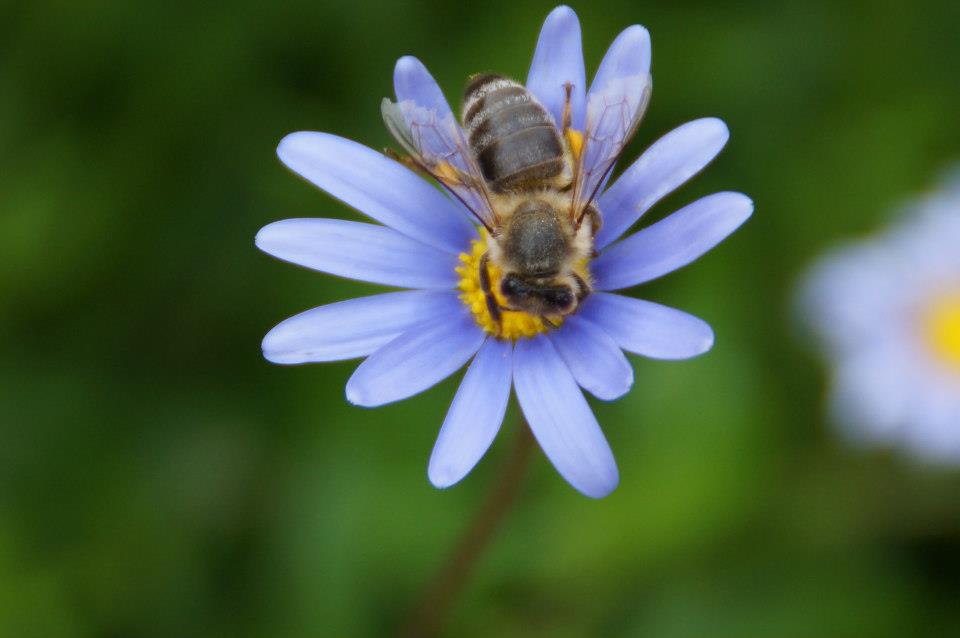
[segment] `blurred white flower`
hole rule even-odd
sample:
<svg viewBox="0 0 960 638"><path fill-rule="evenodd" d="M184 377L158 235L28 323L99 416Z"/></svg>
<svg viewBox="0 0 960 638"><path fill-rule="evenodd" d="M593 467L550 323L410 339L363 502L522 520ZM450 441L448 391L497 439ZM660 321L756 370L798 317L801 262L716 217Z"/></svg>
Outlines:
<svg viewBox="0 0 960 638"><path fill-rule="evenodd" d="M960 172L955 172L932 194L913 203L892 226L876 237L840 248L816 263L801 286L803 313L819 339L833 370L831 408L834 419L852 440L903 449L919 459L941 463L960 463Z"/></svg>

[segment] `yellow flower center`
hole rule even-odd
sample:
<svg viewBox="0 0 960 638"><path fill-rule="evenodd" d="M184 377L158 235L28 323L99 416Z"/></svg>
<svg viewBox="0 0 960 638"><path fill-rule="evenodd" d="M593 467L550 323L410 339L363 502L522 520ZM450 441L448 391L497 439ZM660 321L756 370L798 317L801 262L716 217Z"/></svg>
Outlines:
<svg viewBox="0 0 960 638"><path fill-rule="evenodd" d="M470 253L460 253L459 258L462 263L455 269L460 276L458 287L461 292L460 298L471 311L475 319L485 332L499 338L515 341L521 338L530 338L560 326L564 320L562 316L549 316L549 322L537 316L522 311L506 310L507 302L500 290L501 270L494 264L488 261L487 266L491 290L501 311L501 319L499 323L494 320L489 311L486 296L480 284L480 260L487 251L487 234L482 230L480 239L473 240ZM583 278L589 282L589 275L586 262L575 270Z"/></svg>
<svg viewBox="0 0 960 638"><path fill-rule="evenodd" d="M960 290L956 290L938 297L927 308L923 318L923 327L927 344L938 359L960 372Z"/></svg>

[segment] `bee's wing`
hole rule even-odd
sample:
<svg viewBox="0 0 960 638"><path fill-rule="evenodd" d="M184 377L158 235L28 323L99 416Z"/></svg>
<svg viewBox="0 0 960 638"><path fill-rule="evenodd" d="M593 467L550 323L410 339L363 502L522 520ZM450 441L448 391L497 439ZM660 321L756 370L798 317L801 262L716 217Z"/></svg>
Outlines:
<svg viewBox="0 0 960 638"><path fill-rule="evenodd" d="M384 97L381 107L383 118L388 129L398 142L418 166L433 177L468 208L488 230L492 230L499 222L491 204L489 192L484 179L468 146L461 128L451 112L442 115L435 110L421 105L412 100L406 100L396 103Z"/></svg>
<svg viewBox="0 0 960 638"><path fill-rule="evenodd" d="M588 98L583 145L574 167L574 179L573 216L579 223L588 205L594 200L616 162L634 133L647 108L652 90L652 77L647 73L637 75L614 77L599 90L590 92Z"/></svg>

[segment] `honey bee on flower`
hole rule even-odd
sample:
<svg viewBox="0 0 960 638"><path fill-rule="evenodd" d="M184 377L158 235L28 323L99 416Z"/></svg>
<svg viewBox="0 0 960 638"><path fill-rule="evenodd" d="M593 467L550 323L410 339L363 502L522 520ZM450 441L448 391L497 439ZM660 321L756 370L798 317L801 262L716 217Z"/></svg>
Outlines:
<svg viewBox="0 0 960 638"><path fill-rule="evenodd" d="M281 259L340 276L407 289L322 306L283 321L264 338L263 351L271 362L289 364L366 357L346 384L347 399L360 406L378 406L419 394L471 362L440 431L427 471L432 483L445 488L461 480L483 456L500 427L513 388L534 437L560 474L579 491L594 498L608 495L620 480L614 456L580 388L605 401L627 393L634 378L624 350L657 359L684 359L704 353L713 345L713 332L704 321L678 310L612 292L658 278L695 260L740 226L753 213L752 201L740 193L717 193L696 201L659 222L623 237L648 209L707 165L728 141L727 127L711 117L687 123L662 137L607 188L608 177L643 116L651 91L649 34L642 26L630 26L613 41L590 85L586 81L577 16L567 7L558 7L546 18L525 85L495 73L469 77L459 120L424 65L411 56L399 59L394 72L395 101L384 100L382 115L406 156L393 158L327 133L294 132L277 148L281 160L296 173L383 225L328 219L292 219L269 224L257 234L257 247Z"/></svg>

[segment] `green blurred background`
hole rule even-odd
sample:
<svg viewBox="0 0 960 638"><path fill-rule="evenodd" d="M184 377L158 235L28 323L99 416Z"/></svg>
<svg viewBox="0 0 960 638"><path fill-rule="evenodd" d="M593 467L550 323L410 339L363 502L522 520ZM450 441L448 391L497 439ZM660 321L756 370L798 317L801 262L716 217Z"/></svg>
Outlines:
<svg viewBox="0 0 960 638"><path fill-rule="evenodd" d="M271 325L305 308L376 290L282 264L254 250L255 231L270 221L292 216L355 216L285 170L273 153L283 134L303 128L335 132L378 148L390 143L378 112L397 56L416 53L455 101L468 74L487 69L524 77L547 3L240 2L203 4L37 1L0 6L0 637L390 636L474 511L508 450L512 421L477 470L451 491L436 491L425 479L427 457L458 379L397 405L371 411L348 406L342 389L355 363L278 368L262 360L258 342ZM876 229L892 205L934 184L941 169L960 154L959 5L953 0L913 2L611 2L579 4L589 72L620 29L639 22L652 31L656 91L630 156L676 125L707 114L724 118L733 132L730 144L711 169L655 209L648 220L716 189L742 190L756 199L756 215L742 230L698 263L635 292L707 318L717 333L717 347L701 359L671 364L634 358L635 390L613 405L593 402L621 466L622 484L608 499L592 502L568 487L538 452L517 507L451 616L448 636L764 637L957 635L960 624L960 473L919 467L893 453L847 449L823 417L825 370L798 342L788 300L802 266L835 241Z"/></svg>

